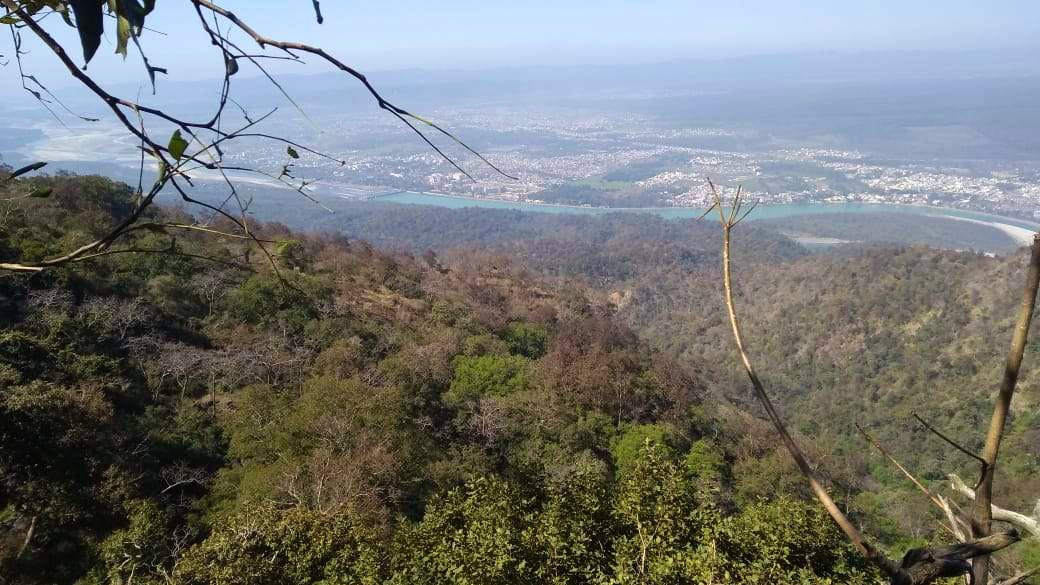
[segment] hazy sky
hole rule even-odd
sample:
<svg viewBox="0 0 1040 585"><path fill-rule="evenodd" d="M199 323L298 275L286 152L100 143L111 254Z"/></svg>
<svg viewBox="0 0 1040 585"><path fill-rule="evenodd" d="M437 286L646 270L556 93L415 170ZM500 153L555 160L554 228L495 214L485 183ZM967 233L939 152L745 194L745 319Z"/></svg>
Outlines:
<svg viewBox="0 0 1040 585"><path fill-rule="evenodd" d="M222 2L267 35L324 45L347 61L366 69L487 67L498 65L641 62L783 52L1001 48L1040 45L1040 0L884 0L862 1L824 0L779 1L607 0L535 0L500 2L481 0L395 0L391 2L322 0L326 24L316 25L309 0L226 0ZM219 59L214 65L213 50L199 34L193 11L186 0L160 0L149 24L169 35L147 34L143 40L155 63L171 68L171 78L194 79L219 76ZM110 31L90 70L105 80L139 79L143 71L135 54L124 64L113 52ZM58 86L66 82L56 74L53 57L26 41L33 50L26 63ZM75 50L79 45L58 20L48 23ZM17 82L10 67L0 71L5 87ZM0 53L10 54L10 47L2 47Z"/></svg>

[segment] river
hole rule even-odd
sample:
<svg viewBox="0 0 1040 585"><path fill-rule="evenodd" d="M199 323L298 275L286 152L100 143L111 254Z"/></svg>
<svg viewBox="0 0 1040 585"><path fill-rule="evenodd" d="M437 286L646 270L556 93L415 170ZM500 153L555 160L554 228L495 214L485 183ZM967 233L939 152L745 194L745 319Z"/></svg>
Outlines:
<svg viewBox="0 0 1040 585"><path fill-rule="evenodd" d="M895 204L853 203L796 203L792 204L764 204L757 207L748 220L776 219L802 215L837 213L900 213L942 217L991 226L1004 232L1020 243L1030 243L1033 234L1040 229L1040 224L1023 220L972 211L935 207ZM556 205L477 199L437 194L410 192L398 192L375 197L377 201L403 204L426 205L451 208L476 207L546 213L598 214L626 212L631 213L648 213L671 219L699 217L705 209L670 207L640 208L604 208Z"/></svg>

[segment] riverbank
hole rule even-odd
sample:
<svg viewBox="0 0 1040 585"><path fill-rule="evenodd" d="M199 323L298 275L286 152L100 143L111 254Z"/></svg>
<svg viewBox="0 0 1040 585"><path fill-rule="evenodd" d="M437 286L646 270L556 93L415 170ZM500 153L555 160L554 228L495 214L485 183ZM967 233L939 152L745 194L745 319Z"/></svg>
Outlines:
<svg viewBox="0 0 1040 585"><path fill-rule="evenodd" d="M947 216L950 219L968 222L991 227L999 230L1006 234L1019 244L1023 246L1031 244L1037 231L1004 223L989 221L985 221L963 217Z"/></svg>

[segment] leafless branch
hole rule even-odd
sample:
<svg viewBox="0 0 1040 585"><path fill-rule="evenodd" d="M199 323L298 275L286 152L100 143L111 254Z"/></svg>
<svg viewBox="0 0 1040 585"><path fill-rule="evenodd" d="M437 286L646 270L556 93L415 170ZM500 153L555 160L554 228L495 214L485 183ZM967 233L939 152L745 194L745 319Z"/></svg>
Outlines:
<svg viewBox="0 0 1040 585"><path fill-rule="evenodd" d="M464 142L434 122L403 109L384 98L362 73L340 61L321 48L302 43L281 41L260 34L232 12L208 0L191 0L195 5L206 9L225 18L250 37L262 48L269 46L279 49L290 55L295 55L294 51L315 55L336 68L357 79L373 97L380 108L389 112L413 129L418 135L461 172L470 175L448 157L407 120L410 119L425 125L446 137L477 157L488 166L500 174L509 178L517 178L506 173Z"/></svg>
<svg viewBox="0 0 1040 585"><path fill-rule="evenodd" d="M937 507L946 515L949 525L939 523L942 527L961 542L966 540L965 535L959 528L957 520L948 503L942 497L935 494L930 490L896 459L871 435L861 425L855 424L856 428L864 437L870 443L898 469Z"/></svg>
<svg viewBox="0 0 1040 585"><path fill-rule="evenodd" d="M961 452L977 461L984 466L986 465L985 460L977 454L964 447L940 431L930 424L916 412L911 412L912 416L923 426L928 430Z"/></svg>
<svg viewBox="0 0 1040 585"><path fill-rule="evenodd" d="M260 34L236 14L209 0L191 0L201 27L218 50L226 66L213 116L201 121L189 120L108 92L76 64L59 41L44 28L44 20L53 11L45 10L42 17L33 15L35 10L16 0L0 0L0 4L18 21L11 28L23 86L61 120L47 104L60 102L32 76L21 70L21 31L28 30L53 53L69 74L105 104L122 127L140 142L142 179L147 155L154 159L160 170L155 186L145 194L139 184L137 205L132 216L114 225L106 235L78 249L40 262L26 263L12 262L0 264L0 270L32 272L100 256L109 245L128 233L161 190L172 187L186 203L201 207L232 220L242 232L242 236L261 248L273 266L273 260L260 241L253 237L247 216L249 202L241 198L229 171L257 174L290 188L317 205L322 204L306 191L312 181L294 177L290 160L279 172L239 165L227 165L224 161L224 145L232 140L257 139L285 144L293 158L304 152L344 165L344 161L298 142L262 131L254 127L271 114L254 119L231 98L231 79L239 71L239 61L254 65L286 99L307 116L293 98L265 67L263 61L271 59L301 62L300 54L312 55L359 81L380 107L401 121L447 162L468 177L473 177L416 126L421 125L447 138L502 175L509 176L482 155L438 124L408 111L384 98L362 74L319 47L274 39ZM211 205L189 195L181 183L193 186L189 173L199 168L218 172L229 190L223 204ZM173 127L189 141L190 149L156 138L146 121L153 120L160 126ZM283 53L275 55L245 51L229 37L233 29L244 32L263 50L274 48ZM224 114L229 102L241 109L246 124L234 130L225 129ZM150 63L135 30L129 35L141 55L154 91L154 76L166 70ZM233 218L224 208L229 200L238 203L237 218ZM313 6L318 22L322 21L320 2L313 0Z"/></svg>

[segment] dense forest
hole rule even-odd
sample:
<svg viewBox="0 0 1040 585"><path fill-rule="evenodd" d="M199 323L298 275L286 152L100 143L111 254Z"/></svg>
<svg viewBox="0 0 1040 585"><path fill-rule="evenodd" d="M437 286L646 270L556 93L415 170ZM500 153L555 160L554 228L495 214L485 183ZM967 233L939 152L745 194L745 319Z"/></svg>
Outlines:
<svg viewBox="0 0 1040 585"><path fill-rule="evenodd" d="M155 207L121 247L70 267L0 278L0 581L15 583L466 583L820 583L849 584L882 582L813 502L746 393L724 327L718 281L718 229L710 224L643 217L538 217L470 211L402 214L392 207L334 235L295 233L273 222L254 229L269 255L249 240L169 227L194 224L181 210ZM950 472L969 473L969 463L907 419L914 408L970 444L978 439L1005 348L1022 257L994 258L922 248L868 248L813 255L776 233L749 228L738 243L738 278L752 345L784 410L855 521L893 553L946 538L929 503L850 428L863 423L929 482L939 485ZM61 175L9 182L0 202L0 260L41 258L91 239L129 212L134 189L102 178ZM1015 405L997 497L1004 507L1028 510L1039 492L1038 373L1030 367ZM1040 548L1030 541L997 555L1002 575L1040 561Z"/></svg>
<svg viewBox="0 0 1040 585"><path fill-rule="evenodd" d="M915 421L913 412L943 427L974 450L980 448L1013 323L1016 290L1025 275L1026 253L994 257L973 252L880 243L830 247L811 252L764 228L780 226L777 222L752 221L739 234L734 250L738 296L749 330L751 348L782 403L783 412L815 445L829 447L818 454L865 527L890 542L925 541L936 526L935 510L905 477L868 444L854 427L861 424L924 479L938 486L952 473L969 478L977 465ZM616 309L616 316L651 345L687 364L701 364L713 373L712 392L737 408L758 414L732 344L721 292L719 232L716 222L662 219L649 215L549 216L471 209L452 213L428 207L429 217L402 207L354 214L348 226L390 246L431 246L452 258L465 259L474 245L541 273L576 282ZM1040 383L1038 327L1034 325L1010 424L997 493L1006 508L1032 511L1040 494ZM809 496L786 453L740 462L738 477L744 488L767 497L778 472L786 478L785 488ZM1017 550L1029 564L1040 562L1040 544L1030 541ZM937 245L952 243L934 224L923 223ZM423 216L441 229L409 231L406 224L425 226ZM831 230L851 225L839 214ZM911 225L893 219L893 230ZM811 219L813 224L827 221L829 215ZM496 226L484 233L479 226Z"/></svg>

